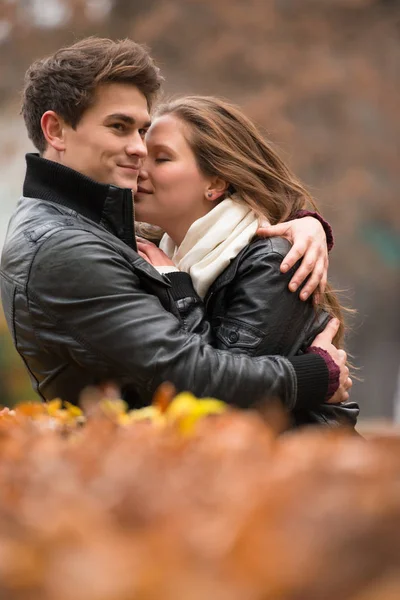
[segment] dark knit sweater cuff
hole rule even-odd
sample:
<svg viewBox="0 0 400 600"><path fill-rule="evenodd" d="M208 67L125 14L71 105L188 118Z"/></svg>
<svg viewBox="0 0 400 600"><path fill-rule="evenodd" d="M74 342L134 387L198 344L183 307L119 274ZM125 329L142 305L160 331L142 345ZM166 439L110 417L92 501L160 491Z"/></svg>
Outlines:
<svg viewBox="0 0 400 600"><path fill-rule="evenodd" d="M324 229L326 237L327 242L328 252L330 252L334 245L334 240L333 231L331 225L317 212L310 211L304 210L300 210L295 213L295 218L301 218L305 217L310 216L318 220L322 225Z"/></svg>
<svg viewBox="0 0 400 600"><path fill-rule="evenodd" d="M329 380L328 387L325 400L329 400L334 394L337 390L339 386L340 380L340 368L334 361L330 355L327 351L319 347L311 346L306 351L307 354L312 354L320 356L325 360L329 373Z"/></svg>
<svg viewBox="0 0 400 600"><path fill-rule="evenodd" d="M295 371L297 379L297 396L295 408L310 408L318 406L325 401L329 380L329 373L327 365L323 357L319 355L311 353L292 357L289 359Z"/></svg>
<svg viewBox="0 0 400 600"><path fill-rule="evenodd" d="M171 293L174 300L178 300L189 297L197 297L197 293L194 289L192 281L190 275L184 272L178 271L168 273L164 274L171 284Z"/></svg>

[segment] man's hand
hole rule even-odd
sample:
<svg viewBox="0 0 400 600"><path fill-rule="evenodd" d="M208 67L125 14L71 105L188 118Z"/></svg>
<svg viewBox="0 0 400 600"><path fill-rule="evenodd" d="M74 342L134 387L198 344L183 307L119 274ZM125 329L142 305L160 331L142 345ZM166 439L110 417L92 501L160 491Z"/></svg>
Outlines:
<svg viewBox="0 0 400 600"><path fill-rule="evenodd" d="M327 245L325 232L320 222L312 217L305 217L276 225L260 226L256 234L262 237L269 237L280 236L285 238L292 244L292 248L283 261L280 270L286 272L295 265L300 258L304 257L299 267L289 283L289 290L295 292L304 280L311 274L300 295L301 300L305 300L318 288L322 294L326 288L328 266L329 262Z"/></svg>
<svg viewBox="0 0 400 600"><path fill-rule="evenodd" d="M349 400L349 394L348 390L352 387L352 381L349 375L349 370L346 365L347 357L346 351L337 349L332 342L339 328L339 319L332 319L325 328L324 331L317 335L311 345L323 349L329 353L331 357L340 369L339 386L335 393L327 402L330 404L335 404Z"/></svg>
<svg viewBox="0 0 400 600"><path fill-rule="evenodd" d="M138 254L153 266L155 267L164 266L175 266L172 260L159 248L153 243L143 238L137 238L137 242Z"/></svg>

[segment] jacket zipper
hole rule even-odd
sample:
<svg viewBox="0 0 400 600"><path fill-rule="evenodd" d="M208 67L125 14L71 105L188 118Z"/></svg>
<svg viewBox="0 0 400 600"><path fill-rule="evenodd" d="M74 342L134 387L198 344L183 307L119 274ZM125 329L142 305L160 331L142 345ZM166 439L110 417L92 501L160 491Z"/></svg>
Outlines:
<svg viewBox="0 0 400 600"><path fill-rule="evenodd" d="M126 230L127 234L127 241L130 246L137 252L137 247L135 234L134 221L134 207L132 191L125 188L124 193L124 217Z"/></svg>

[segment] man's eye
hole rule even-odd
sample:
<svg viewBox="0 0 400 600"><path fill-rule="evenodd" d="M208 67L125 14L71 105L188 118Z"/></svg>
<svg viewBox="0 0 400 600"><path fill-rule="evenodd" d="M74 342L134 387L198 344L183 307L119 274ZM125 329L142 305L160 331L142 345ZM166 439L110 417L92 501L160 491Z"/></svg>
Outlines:
<svg viewBox="0 0 400 600"><path fill-rule="evenodd" d="M122 123L115 123L111 125L112 128L118 131L125 131L125 125Z"/></svg>
<svg viewBox="0 0 400 600"><path fill-rule="evenodd" d="M140 130L139 128L139 133L142 138L144 138L147 133L148 129L149 128L141 128Z"/></svg>

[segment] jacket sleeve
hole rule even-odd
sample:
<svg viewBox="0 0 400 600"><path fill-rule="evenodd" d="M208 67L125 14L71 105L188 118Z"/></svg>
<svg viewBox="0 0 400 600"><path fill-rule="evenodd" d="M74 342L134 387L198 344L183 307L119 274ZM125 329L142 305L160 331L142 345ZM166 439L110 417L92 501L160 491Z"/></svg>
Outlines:
<svg viewBox="0 0 400 600"><path fill-rule="evenodd" d="M41 344L49 350L60 354L84 368L92 368L94 360L100 369L118 381L134 385L144 397L149 398L161 382L170 380L178 390L190 390L198 396L214 396L244 408L269 397L278 397L291 410L299 399L303 369L308 372L322 368L320 356L307 355L296 363L281 357L264 357L254 358L212 348L199 335L182 330L180 321L164 309L157 297L145 291L134 267L109 243L88 232L77 230L63 230L55 233L43 242L32 263L27 289L31 312L35 319L35 333ZM67 344L71 337L76 343Z"/></svg>

